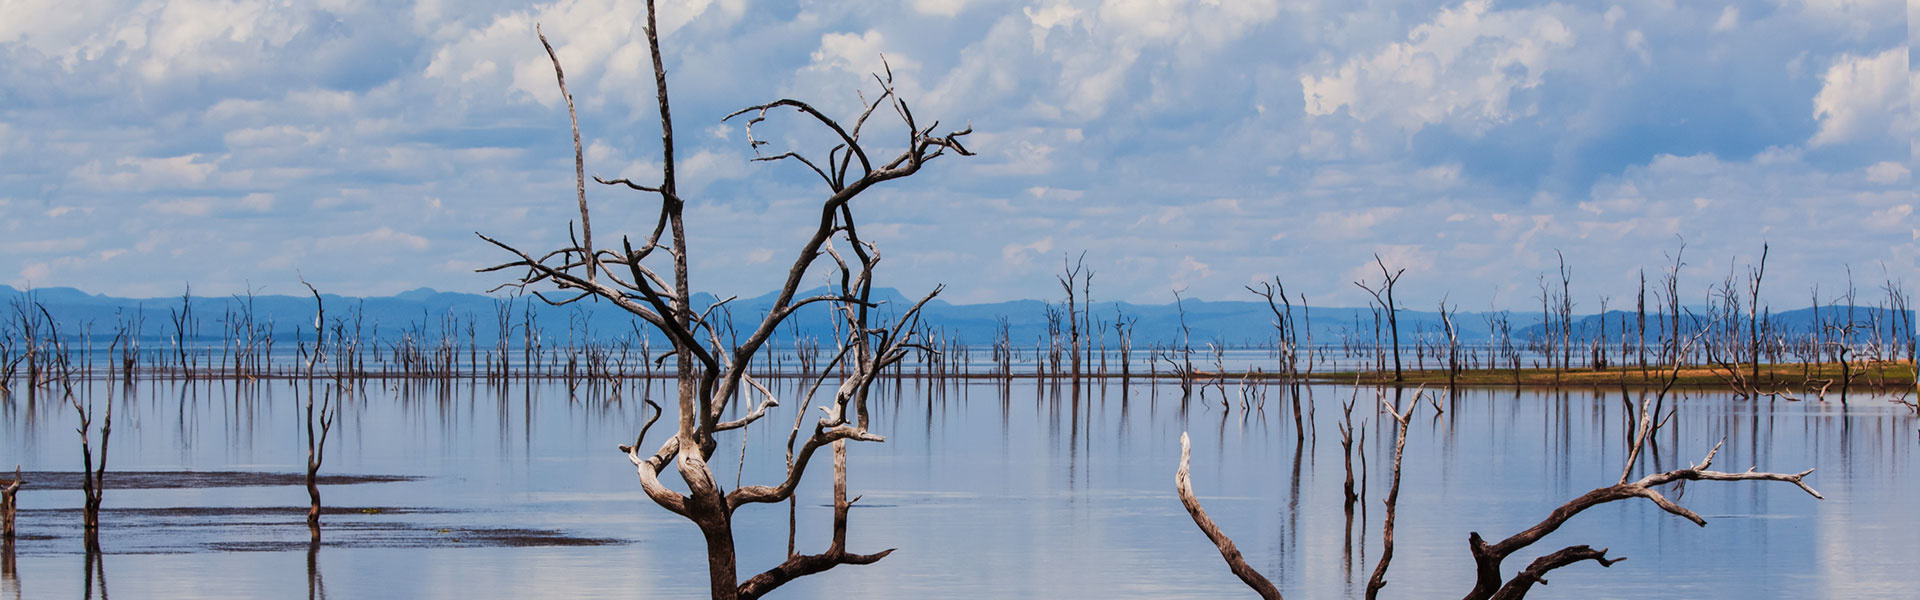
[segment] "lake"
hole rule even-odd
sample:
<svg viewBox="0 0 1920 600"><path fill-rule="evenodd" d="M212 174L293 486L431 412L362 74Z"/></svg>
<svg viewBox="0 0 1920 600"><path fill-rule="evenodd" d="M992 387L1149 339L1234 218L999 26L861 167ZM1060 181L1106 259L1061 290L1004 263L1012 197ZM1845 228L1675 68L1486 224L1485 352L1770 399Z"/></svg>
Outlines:
<svg viewBox="0 0 1920 600"><path fill-rule="evenodd" d="M294 476L305 468L301 382L143 382L129 388L96 380L87 393L116 406L98 559L82 553L77 419L69 406L17 396L0 406L0 465L22 464L29 482L20 492L19 534L0 598L100 596L228 598L323 596L346 598L691 597L706 593L704 553L697 528L646 499L619 444L631 443L643 419L640 383L570 397L563 383L366 382L348 394L321 473L353 477L324 486L326 540L317 550L307 546L305 490ZM966 381L930 390L918 381L876 386L874 430L887 442L849 444L850 552L899 549L875 565L841 567L782 587L778 597L1249 597L1180 505L1173 482L1183 430L1193 437L1193 483L1207 509L1259 569L1292 598L1359 597L1378 557L1395 430L1376 398L1391 391L1319 384L1303 388L1314 426L1298 445L1285 389L1267 386L1257 409L1223 408L1214 390L1184 407L1173 383L1071 383ZM1920 529L1911 504L1920 494L1915 417L1904 407L1860 393L1851 404L1736 400L1723 393L1692 391L1668 400L1677 412L1636 474L1690 465L1724 438L1716 470L1817 471L1807 479L1825 501L1779 482L1694 482L1667 495L1709 520L1703 529L1638 499L1599 506L1506 562L1508 573L1560 547L1584 543L1630 559L1605 569L1589 561L1554 571L1534 598L1910 597L1920 582L1910 551ZM1619 390L1467 390L1418 404L1408 430L1393 563L1383 597L1459 597L1472 586L1468 532L1499 540L1533 524L1562 502L1620 479L1631 421ZM790 379L779 384L784 404L744 434L724 433L712 463L723 484L771 482L779 475L799 393ZM758 504L742 509L735 522L743 579L785 558L788 507ZM829 454L822 452L803 484L797 509L799 551L824 549L831 523ZM1341 404L1352 398L1368 492L1349 539L1342 504ZM664 424L644 447L658 447Z"/></svg>

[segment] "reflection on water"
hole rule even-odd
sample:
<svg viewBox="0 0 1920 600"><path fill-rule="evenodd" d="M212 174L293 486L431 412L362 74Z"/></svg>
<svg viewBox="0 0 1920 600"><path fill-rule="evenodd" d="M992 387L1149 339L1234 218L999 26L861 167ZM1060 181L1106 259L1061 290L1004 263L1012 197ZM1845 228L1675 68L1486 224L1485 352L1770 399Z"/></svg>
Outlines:
<svg viewBox="0 0 1920 600"><path fill-rule="evenodd" d="M698 529L646 500L617 444L630 442L643 418L640 384L568 395L563 383L496 387L464 381L447 384L369 382L347 395L323 474L392 476L327 485L326 543L307 545L304 490L290 479L233 477L231 472L299 474L305 465L301 407L289 383L144 382L127 391L96 382L94 392L117 403L99 557L82 552L78 491L57 485L58 473L33 476L21 493L20 539L0 552L0 598L105 596L108 587L138 596L255 597L612 597L701 595L706 588ZM849 548L900 549L876 565L843 567L783 587L785 597L1242 597L1246 592L1182 509L1172 487L1181 431L1192 432L1195 490L1249 560L1290 596L1358 597L1377 557L1395 433L1371 390L1326 385L1303 388L1297 428L1289 389L1208 386L1184 401L1177 386L976 382L930 391L908 381L875 402L875 428L888 442L849 445L850 494L863 496L848 521ZM1588 562L1556 571L1538 597L1904 597L1920 582L1907 557L1920 525L1904 512L1920 490L1914 467L1915 418L1891 403L1751 403L1700 393L1670 401L1672 421L1640 460L1640 472L1686 467L1724 437L1716 467L1816 472L1808 481L1829 498L1818 502L1786 483L1697 482L1669 494L1710 521L1703 529L1639 501L1610 503L1584 513L1506 566L1508 570L1559 547L1585 543L1633 559L1606 569ZM1436 395L1409 422L1387 598L1460 595L1473 585L1467 533L1501 538L1530 526L1567 499L1618 480L1634 417L1619 391L1478 390ZM0 404L0 462L20 462L27 471L75 472L80 458L71 411L18 397ZM732 482L745 445L745 483L767 482L782 472L785 439L795 400L744 434L726 433L713 461L720 481ZM751 507L735 521L743 578L786 558L786 507ZM799 552L825 549L833 524L829 471L819 470L802 485L796 516ZM115 472L186 470L227 474L179 478L179 485L116 485ZM1341 434L1350 401L1356 501L1348 535Z"/></svg>
<svg viewBox="0 0 1920 600"><path fill-rule="evenodd" d="M15 547L13 539L0 539L0 598L6 598L12 600L19 600L22 596L17 572Z"/></svg>

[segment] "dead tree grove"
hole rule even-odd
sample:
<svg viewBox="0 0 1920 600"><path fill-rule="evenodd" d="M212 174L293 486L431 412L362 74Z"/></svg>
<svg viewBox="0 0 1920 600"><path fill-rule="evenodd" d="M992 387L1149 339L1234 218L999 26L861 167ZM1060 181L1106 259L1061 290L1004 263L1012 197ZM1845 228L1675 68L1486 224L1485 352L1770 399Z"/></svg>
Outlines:
<svg viewBox="0 0 1920 600"><path fill-rule="evenodd" d="M1512 600L1524 597L1536 584L1545 585L1547 572L1588 560L1609 566L1626 558L1606 556L1607 550L1577 544L1540 556L1509 578L1502 573L1504 559L1542 540L1578 514L1601 504L1644 497L1659 508L1703 527L1707 523L1700 515L1672 501L1658 487L1688 481L1777 481L1791 483L1818 500L1824 497L1803 480L1814 471L1810 469L1797 473L1776 473L1756 471L1724 472L1709 470L1724 441L1715 445L1697 465L1633 478L1634 468L1646 447L1665 422L1660 408L1678 377L1680 366L1676 361L1652 400L1642 393L1636 409L1637 420L1624 467L1616 484L1597 488L1563 504L1538 523L1505 539L1490 543L1477 532L1469 533L1469 549L1475 565L1475 586L1463 597L1467 600ZM1218 549L1231 571L1264 599L1281 598L1278 587L1248 564L1232 541L1205 512L1193 490L1189 466L1190 455L1188 437L1183 432L1181 457L1175 480L1178 496L1198 527ZM1392 517L1388 516L1385 555L1367 585L1367 596L1372 597L1384 583L1385 567L1392 550ZM1387 405L1383 408L1398 422L1401 436L1396 442L1395 469L1398 473L1407 416ZM1686 353L1708 328L1702 328L1688 341L1676 347ZM1398 495L1398 476L1390 496ZM1388 503L1390 516L1395 504L1391 496Z"/></svg>
<svg viewBox="0 0 1920 600"><path fill-rule="evenodd" d="M931 351L917 339L918 311L939 291L938 287L913 306L888 309L896 316L891 324L876 324L878 304L871 300L878 248L860 235L851 201L879 184L917 174L929 161L948 154L971 155L961 141L971 128L936 134L940 122L923 122L893 90L891 73L874 74L878 92L862 96L862 110L848 126L800 100L781 99L736 111L722 121L745 117L748 142L760 161L799 163L825 183L816 225L796 253L766 314L736 339L724 334L724 301L696 308L690 281L693 250L684 230L684 199L677 188L674 130L653 2L649 0L646 33L653 70L660 129L661 175L657 182L594 179L645 193L659 200L657 218L640 239L590 235L587 204L581 195L578 237L565 247L533 254L482 234L481 238L513 255L513 260L482 271L518 271L520 277L502 287L531 288L548 303L565 304L588 298L613 304L662 333L671 344L677 387L677 418L670 436L649 454L640 447L659 412L642 427L634 441L619 448L635 466L642 489L654 503L695 523L705 538L712 598L757 598L791 580L840 565L873 563L890 553L856 554L845 550L844 450L846 440L880 442L885 438L869 430L868 393L877 376L915 350ZM805 305L826 303L845 327L838 343L839 386L811 427L796 419L785 477L771 485L741 485L726 491L709 464L721 434L751 426L779 402L771 390L751 375L749 365L784 321ZM733 515L744 506L789 501L816 451L833 445L836 489L834 538L828 550L818 554L789 553L785 562L743 580L737 574ZM824 156L796 149L769 154L753 128L777 113L793 114L825 135L831 148ZM869 136L869 118L888 111L900 122L882 131L905 145L891 156L876 153ZM832 270L830 292L797 298L808 275L823 262ZM756 393L761 400L743 415L727 421L729 401L737 396L751 401ZM562 94L572 106L558 58L542 34ZM671 464L685 485L685 494L665 486L660 476ZM577 188L585 189L575 119ZM539 293L542 286L566 293L561 299ZM820 377L837 371L830 363Z"/></svg>

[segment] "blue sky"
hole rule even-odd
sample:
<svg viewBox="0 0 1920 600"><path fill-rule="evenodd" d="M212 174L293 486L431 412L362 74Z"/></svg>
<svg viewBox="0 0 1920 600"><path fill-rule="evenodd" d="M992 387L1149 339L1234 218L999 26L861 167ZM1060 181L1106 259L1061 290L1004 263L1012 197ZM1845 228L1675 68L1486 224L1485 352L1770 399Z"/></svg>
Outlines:
<svg viewBox="0 0 1920 600"><path fill-rule="evenodd" d="M849 116L883 53L919 117L974 126L977 157L941 161L859 200L864 232L886 255L879 282L911 292L946 282L953 302L1055 297L1061 255L1086 251L1097 299L1165 303L1175 288L1202 299L1252 299L1240 286L1277 275L1321 304L1360 305L1374 252L1407 271L1401 298L1411 305L1530 306L1558 248L1571 260L1580 311L1630 301L1638 267L1655 274L1684 236L1689 289L1699 294L1772 242L1767 281L1776 303L1802 305L1809 286L1841 287L1849 264L1865 289L1916 273L1914 73L1909 66L1915 3L1856 0L1611 3L1207 0L849 1L662 0L661 17L698 289L749 296L772 289L805 231L820 186L795 165L753 163L742 129L718 119L740 107L788 96ZM657 178L659 150L640 1L472 2L252 1L93 2L85 11L51 0L0 3L0 282L135 296L169 296L191 281L197 293L299 293L298 275L335 294L387 294L418 287L481 292L504 278L470 271L505 257L472 235L475 230L534 249L559 245L574 214L568 119L533 27L541 23L565 64L580 110L589 174ZM649 196L591 186L596 238L649 227ZM809 130L773 131L776 142L826 150Z"/></svg>

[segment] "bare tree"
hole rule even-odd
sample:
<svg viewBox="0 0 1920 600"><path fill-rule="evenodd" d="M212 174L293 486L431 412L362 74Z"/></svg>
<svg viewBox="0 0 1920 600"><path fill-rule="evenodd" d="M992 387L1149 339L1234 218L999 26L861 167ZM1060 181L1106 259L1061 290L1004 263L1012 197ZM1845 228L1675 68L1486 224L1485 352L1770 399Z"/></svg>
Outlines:
<svg viewBox="0 0 1920 600"><path fill-rule="evenodd" d="M1270 324L1275 328L1280 373L1291 377L1297 373L1296 325L1293 318L1291 301L1286 294L1283 283L1277 275L1272 282L1261 282L1258 288L1251 285L1245 286L1247 290L1265 300L1273 317Z"/></svg>
<svg viewBox="0 0 1920 600"><path fill-rule="evenodd" d="M1276 330L1279 373L1291 384L1290 396L1297 443L1304 439L1305 434L1299 385L1299 338L1298 326L1294 318L1292 304L1285 291L1283 281L1277 276L1270 282L1260 282L1260 288L1246 285L1246 289L1265 300L1273 317L1271 324ZM1304 295L1301 302L1304 308Z"/></svg>
<svg viewBox="0 0 1920 600"><path fill-rule="evenodd" d="M1704 527L1706 521L1696 513L1669 500L1656 487L1670 483L1705 480L1722 481L1758 480L1791 482L1816 498L1824 498L1802 480L1812 469L1793 474L1770 473L1751 470L1733 473L1708 470L1722 444L1717 444L1698 465L1644 476L1640 479L1595 489L1559 507L1539 523L1500 542L1489 544L1476 532L1470 534L1469 543L1476 565L1476 584L1466 599L1503 599L1522 598L1535 583L1545 584L1544 576L1547 572L1585 560L1593 560L1606 567L1625 558L1607 558L1605 548L1596 550L1586 545L1570 546L1538 558L1512 577L1503 581L1499 564L1511 554L1532 544L1556 530L1575 515L1600 504L1639 497L1647 499L1664 510ZM1648 436L1642 433L1636 451ZM1648 428L1647 419L1642 419L1642 431Z"/></svg>
<svg viewBox="0 0 1920 600"><path fill-rule="evenodd" d="M1737 473L1707 471L1724 441L1716 445L1697 466L1648 475L1632 481L1634 469L1643 450L1666 421L1659 416L1665 399L1677 381L1682 365L1676 361L1665 371L1662 384L1651 403L1643 393L1638 406L1638 419L1623 470L1617 484L1595 489L1557 508L1538 524L1496 543L1489 544L1476 532L1470 532L1469 547L1476 565L1476 584L1464 598L1468 600L1500 599L1504 600L1522 598L1536 583L1544 585L1546 572L1586 560L1592 560L1606 567L1625 558L1607 558L1605 549L1596 550L1586 545L1570 546L1538 558L1512 577L1503 579L1501 564L1505 558L1550 534L1580 512L1601 504L1638 497L1647 499L1662 509L1702 526L1707 523L1700 516L1668 499L1656 487L1683 481L1714 480L1719 481L1764 480L1791 482L1816 498L1824 498L1802 480L1814 469L1794 474L1759 472L1755 469ZM1685 342L1676 340L1675 353L1683 356L1710 330L1711 326L1698 328Z"/></svg>
<svg viewBox="0 0 1920 600"><path fill-rule="evenodd" d="M338 414L338 402L334 397L334 389L331 385L326 389L317 414L314 399L315 368L323 354L325 313L322 298L315 288L303 279L302 283L308 288L316 303L314 326L316 338L314 351L309 353L306 368L306 400L304 406L304 430L307 449L307 459L305 482L310 501L307 521L312 541L317 542L321 539L320 519L322 504L316 476L323 463L325 447L328 436Z"/></svg>
<svg viewBox="0 0 1920 600"><path fill-rule="evenodd" d="M174 326L174 335L172 339L174 350L178 363L177 367L185 378L190 379L194 377L193 368L189 360L190 347L193 337L197 332L197 326L192 313L191 288L189 283L181 298L181 308L177 311L170 309L170 319Z"/></svg>
<svg viewBox="0 0 1920 600"><path fill-rule="evenodd" d="M1643 377L1647 375L1646 349L1646 282L1644 268L1638 271L1639 283L1637 298L1637 310L1636 321L1637 341L1636 350L1638 357L1637 361Z"/></svg>
<svg viewBox="0 0 1920 600"><path fill-rule="evenodd" d="M1392 354L1394 362L1394 382L1401 382L1403 378L1397 322L1397 307L1393 298L1393 289L1404 272L1404 268L1390 272L1376 252L1374 256L1383 276L1383 281L1376 290L1362 282L1354 282L1356 286L1368 292L1386 315L1391 333Z"/></svg>
<svg viewBox="0 0 1920 600"><path fill-rule="evenodd" d="M15 523L16 525L17 493L24 483L19 466L16 465L15 477L11 480L0 480L0 538L10 545L16 534Z"/></svg>
<svg viewBox="0 0 1920 600"><path fill-rule="evenodd" d="M1462 367L1460 356L1460 346L1458 330L1453 321L1453 315L1458 313L1457 307L1450 309L1443 298L1439 306L1439 312L1442 322L1444 335L1447 339L1447 361L1448 383L1449 389L1455 388L1457 381L1457 377Z"/></svg>
<svg viewBox="0 0 1920 600"><path fill-rule="evenodd" d="M1510 600L1524 597L1534 584L1545 584L1545 575L1552 570L1590 559L1606 567L1625 558L1608 558L1605 550L1584 545L1570 546L1538 558L1509 579L1502 574L1501 564L1508 556L1541 540L1581 512L1598 505L1637 497L1649 500L1662 509L1704 526L1704 518L1667 498L1657 487L1684 481L1779 481L1792 483L1816 498L1824 498L1803 481L1814 469L1793 473L1760 472L1755 469L1733 473L1708 470L1725 440L1715 445L1698 465L1630 479L1643 449L1666 420L1659 417L1662 402L1677 380L1681 367L1677 362L1671 366L1654 402L1642 396L1638 408L1638 424L1618 484L1598 488L1562 505L1536 525L1496 543L1487 543L1476 531L1469 534L1469 546L1476 568L1475 585L1464 598L1468 600ZM1189 514L1219 550L1233 573L1263 598L1281 597L1274 584L1249 566L1229 537L1205 514L1192 490L1189 473L1189 442L1183 432L1181 465L1176 473L1176 489ZM1392 519L1398 485L1398 476L1389 494L1386 551L1367 587L1367 595L1371 598L1384 583L1385 566L1391 555ZM1396 442L1396 471L1404 441L1406 421L1413 409L1399 414L1390 404L1383 407L1400 423L1400 437ZM1681 355L1712 328L1699 327L1690 339L1675 346ZM1342 430L1344 447L1349 443L1348 428ZM1349 488L1349 504L1354 498Z"/></svg>
<svg viewBox="0 0 1920 600"><path fill-rule="evenodd" d="M335 388L330 385L323 392L317 415L314 397L313 378L309 377L307 381L305 408L305 435L307 446L307 459L305 483L311 504L306 518L312 540L316 542L321 538L320 519L322 506L320 492L317 484L319 471L323 464L326 441L339 411L339 399L335 398Z"/></svg>
<svg viewBox="0 0 1920 600"><path fill-rule="evenodd" d="M1558 300L1559 321L1561 340L1560 344L1562 355L1560 366L1569 370L1572 366L1570 362L1572 340L1571 336L1572 328L1572 312L1573 306L1570 294L1570 284L1571 272L1564 259L1564 255L1556 248L1556 254L1559 266L1558 272L1562 285Z"/></svg>
<svg viewBox="0 0 1920 600"><path fill-rule="evenodd" d="M1190 473L1190 440L1184 431L1181 440L1181 458L1175 481L1180 500L1196 524L1215 545L1232 572L1262 598L1268 600L1278 600L1282 597L1276 586L1268 579L1248 564L1234 543L1205 512L1192 488Z"/></svg>
<svg viewBox="0 0 1920 600"><path fill-rule="evenodd" d="M1084 292L1086 286L1090 286L1092 271L1085 269L1084 262L1084 251L1073 263L1066 263L1063 256L1063 275L1056 277L1067 295L1065 318L1068 324L1071 377L1077 384L1082 374L1082 356L1081 352L1082 316L1085 311L1080 308L1076 298L1076 290Z"/></svg>
<svg viewBox="0 0 1920 600"><path fill-rule="evenodd" d="M1758 295L1765 268L1769 247L1763 241L1763 250L1757 267L1750 267L1748 275L1749 289L1748 317L1749 323L1749 357L1752 362L1751 379L1754 385L1759 385L1761 356L1760 351L1760 336L1758 314L1760 301Z"/></svg>
<svg viewBox="0 0 1920 600"><path fill-rule="evenodd" d="M661 128L661 178L658 183L595 179L658 196L659 212L651 232L638 243L623 237L617 250L574 244L536 256L481 235L518 259L482 271L522 269L523 275L509 287L551 285L571 294L559 300L535 293L550 304L565 304L591 297L611 303L660 331L673 346L679 413L674 433L650 456L641 450L648 427L621 450L636 467L642 488L655 503L699 526L706 541L711 595L715 598L755 598L795 578L843 564L873 562L886 554L846 554L838 541L826 554L794 555L778 566L743 582L737 577L732 515L745 505L783 502L792 496L816 450L843 440L881 442L885 438L869 431L867 398L874 379L906 356L909 349L929 350L916 340L917 313L939 288L899 314L892 326L874 326L873 276L880 257L877 247L860 236L850 202L874 186L917 173L927 162L949 153L971 155L960 141L971 128L935 135L939 123L923 124L895 93L890 72L873 76L880 93L862 100L863 108L849 128L803 101L783 99L735 111L723 121L747 115L746 135L759 160L799 162L827 185L817 225L797 253L766 314L738 343L722 347L716 311L732 299L724 299L696 313L689 284L691 254L683 220L687 200L679 194L671 113L653 2L648 3L647 31ZM719 434L748 427L778 402L772 391L751 376L749 366L779 325L807 304L832 303L847 326L843 342L846 373L832 400L777 485L747 485L724 491L709 465ZM768 156L752 128L777 110L790 110L829 133L834 146L824 158L794 150ZM890 158L873 154L862 134L870 116L885 107L901 119L906 147ZM837 270L837 292L802 298L795 297L810 270L828 256ZM763 400L743 416L725 421L730 399L758 392ZM658 477L672 463L686 486L686 494L668 488ZM670 272L663 274L654 267L663 261Z"/></svg>
<svg viewBox="0 0 1920 600"><path fill-rule="evenodd" d="M1423 391L1415 393L1413 401L1405 411L1399 411L1381 395L1381 409L1389 413L1396 423L1396 438L1390 488L1385 503L1386 510L1383 525L1383 541L1382 554L1367 584L1364 596L1369 600L1374 600L1379 590L1386 585L1385 576L1393 556L1396 512L1401 480L1401 469L1410 417L1417 407ZM1399 391L1397 387L1396 398Z"/></svg>
<svg viewBox="0 0 1920 600"><path fill-rule="evenodd" d="M1685 357L1681 347L1680 338L1681 325L1680 321L1681 311L1678 282L1680 269L1684 265L1683 258L1686 245L1683 241L1672 257L1672 265L1667 271L1664 278L1665 297L1670 324L1666 335L1670 362L1677 365L1684 361Z"/></svg>
<svg viewBox="0 0 1920 600"><path fill-rule="evenodd" d="M84 495L83 518L85 547L88 553L100 552L98 536L99 512L104 490L104 480L113 419L113 402L109 399L100 431L99 459L96 464L91 446L92 428L96 413L92 393L78 394L74 388L75 373L65 350L60 347L57 328L50 315L45 315L50 327L56 327L52 333L58 359L56 378L61 386L64 399L75 411L81 424L75 430L81 437L83 466L82 490ZM87 396L83 402L81 395Z"/></svg>
<svg viewBox="0 0 1920 600"><path fill-rule="evenodd" d="M1179 290L1174 290L1181 334L1181 346L1177 361L1173 349L1169 349L1153 354L1153 357L1166 362L1177 377L1182 391L1181 406L1184 411L1192 394L1195 377L1192 361L1191 328L1187 322L1183 299Z"/></svg>

